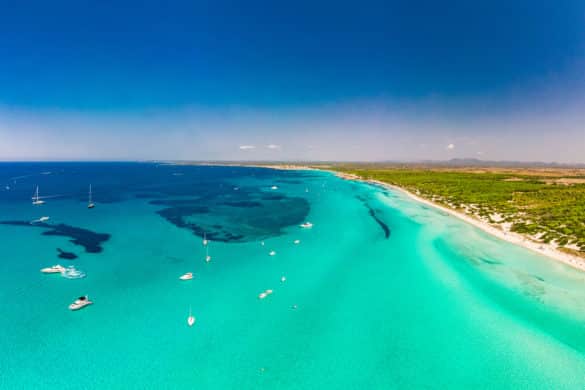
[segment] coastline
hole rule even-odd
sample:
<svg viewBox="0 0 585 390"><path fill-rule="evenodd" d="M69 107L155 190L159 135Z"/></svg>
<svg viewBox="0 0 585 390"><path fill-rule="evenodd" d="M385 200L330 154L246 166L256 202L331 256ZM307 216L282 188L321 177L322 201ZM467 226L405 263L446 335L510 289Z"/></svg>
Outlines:
<svg viewBox="0 0 585 390"><path fill-rule="evenodd" d="M548 258L562 263L575 269L585 272L585 259L560 251L554 246L550 244L533 241L529 238L518 233L508 231L504 231L488 223L456 210L444 206L419 196L401 187L373 179L366 179L356 175L303 165L285 164L271 164L267 165L255 164L246 165L237 163L231 164L218 164L208 163L204 165L225 165L244 166L280 170L296 170L300 171L309 170L314 170L328 172L344 180L357 181L378 185L393 190L399 191L416 201L425 205L435 208L444 212L480 229L485 232L497 238L525 248Z"/></svg>
<svg viewBox="0 0 585 390"><path fill-rule="evenodd" d="M576 269L585 271L585 260L573 255L560 251L550 244L535 242L520 234L501 230L485 222L466 214L431 201L421 197L401 187L377 180L365 179L356 175L348 174L337 172L332 172L337 176L345 180L359 181L377 185L393 190L399 191L416 201L428 206L433 207L457 218L480 229L485 232L500 239L525 248Z"/></svg>

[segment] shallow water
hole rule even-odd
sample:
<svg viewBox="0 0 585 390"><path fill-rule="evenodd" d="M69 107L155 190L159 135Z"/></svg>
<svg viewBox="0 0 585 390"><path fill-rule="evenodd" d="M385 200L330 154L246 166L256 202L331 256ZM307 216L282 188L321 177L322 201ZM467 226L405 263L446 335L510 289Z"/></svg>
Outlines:
<svg viewBox="0 0 585 390"><path fill-rule="evenodd" d="M0 222L0 241L4 252L0 264L0 388L239 388L441 388L582 389L585 385L585 274L496 239L456 219L414 202L399 193L364 184L340 180L327 173L278 171L252 168L171 166L152 164L30 164L0 164ZM40 268L58 263L82 268L87 278L74 280L39 273ZM88 294L95 304L76 313L66 308L79 295ZM47 204L33 207L29 200L37 184ZM85 208L88 183L92 183L96 209ZM211 264L204 263L203 232L210 241ZM51 216L45 227L27 224L43 216ZM186 323L190 306L198 322L190 329ZM192 270L195 279L182 283L177 277ZM71 260L59 258L59 250L79 256ZM256 296L268 288L275 292L262 301ZM297 227L307 219L315 224L311 230Z"/></svg>

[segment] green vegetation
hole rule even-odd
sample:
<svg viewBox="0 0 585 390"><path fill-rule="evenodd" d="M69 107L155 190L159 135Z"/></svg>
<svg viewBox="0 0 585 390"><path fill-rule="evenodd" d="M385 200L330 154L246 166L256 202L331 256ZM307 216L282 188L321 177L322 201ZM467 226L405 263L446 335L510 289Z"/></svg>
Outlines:
<svg viewBox="0 0 585 390"><path fill-rule="evenodd" d="M567 245L570 249L565 249L585 256L585 170L554 170L500 169L430 168L362 166L356 165L340 165L327 168L340 172L357 175L365 179L374 179L398 186L423 197L452 208L466 212L493 224L497 224L512 231L528 235L538 241L548 243L553 242L562 247Z"/></svg>

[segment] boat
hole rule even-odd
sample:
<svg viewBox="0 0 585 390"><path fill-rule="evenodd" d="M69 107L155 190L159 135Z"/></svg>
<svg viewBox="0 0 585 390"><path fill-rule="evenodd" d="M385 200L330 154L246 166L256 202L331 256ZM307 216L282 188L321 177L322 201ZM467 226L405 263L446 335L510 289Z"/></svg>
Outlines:
<svg viewBox="0 0 585 390"><path fill-rule="evenodd" d="M34 220L29 223L33 224L42 223L48 221L50 218L47 216L43 216L38 219Z"/></svg>
<svg viewBox="0 0 585 390"><path fill-rule="evenodd" d="M65 267L62 266L58 264L50 267L42 268L40 271L43 273L49 274L56 273L62 273L65 271Z"/></svg>
<svg viewBox="0 0 585 390"><path fill-rule="evenodd" d="M258 296L259 299L263 299L267 297L268 296L273 293L273 290L269 289L268 289L263 292L261 292Z"/></svg>
<svg viewBox="0 0 585 390"><path fill-rule="evenodd" d="M80 297L71 304L69 305L69 309L73 311L79 310L89 305L93 304L93 302L89 300L88 296L86 295L87 296L82 296Z"/></svg>
<svg viewBox="0 0 585 390"><path fill-rule="evenodd" d="M284 276L281 277L281 282L285 283L284 282L286 281L286 277Z"/></svg>
<svg viewBox="0 0 585 390"><path fill-rule="evenodd" d="M32 204L35 205L41 205L45 203L44 201L40 199L39 194L39 188L37 185L35 192L35 193L32 199Z"/></svg>
<svg viewBox="0 0 585 390"><path fill-rule="evenodd" d="M180 280L189 280L193 279L193 274L192 272L188 272L179 277Z"/></svg>
<svg viewBox="0 0 585 390"><path fill-rule="evenodd" d="M92 187L90 183L89 188L88 199L88 203L87 208L90 209L95 207L95 205L92 200Z"/></svg>
<svg viewBox="0 0 585 390"><path fill-rule="evenodd" d="M68 279L80 279L85 277L87 275L82 271L77 269L73 266L70 266L63 270L64 271L60 274L64 277Z"/></svg>
<svg viewBox="0 0 585 390"><path fill-rule="evenodd" d="M298 225L302 228L312 228L313 226L314 225L310 222L306 222L304 223L300 225Z"/></svg>
<svg viewBox="0 0 585 390"><path fill-rule="evenodd" d="M206 255L205 260L208 264L211 260L211 256L209 255L208 246L206 246Z"/></svg>
<svg viewBox="0 0 585 390"><path fill-rule="evenodd" d="M208 245L208 240L206 238L206 233L204 232L203 240L202 243L204 246Z"/></svg>
<svg viewBox="0 0 585 390"><path fill-rule="evenodd" d="M261 246L264 246L265 244L265 242L263 241L261 241Z"/></svg>
<svg viewBox="0 0 585 390"><path fill-rule="evenodd" d="M187 321L187 322L189 326L193 326L196 320L194 316L193 317L191 310L191 306L189 309L189 315Z"/></svg>
<svg viewBox="0 0 585 390"><path fill-rule="evenodd" d="M293 243L297 245L300 244L300 240L298 239L294 240Z"/></svg>
<svg viewBox="0 0 585 390"><path fill-rule="evenodd" d="M269 255L272 256L276 255L276 251L273 250L269 252Z"/></svg>
<svg viewBox="0 0 585 390"><path fill-rule="evenodd" d="M274 185L274 186L271 187L271 190L277 190L278 188L278 187Z"/></svg>

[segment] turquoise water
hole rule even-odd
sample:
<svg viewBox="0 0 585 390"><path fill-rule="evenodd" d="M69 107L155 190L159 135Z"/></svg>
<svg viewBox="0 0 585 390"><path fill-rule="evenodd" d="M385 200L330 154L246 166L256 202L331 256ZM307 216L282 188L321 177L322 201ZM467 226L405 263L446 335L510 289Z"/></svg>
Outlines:
<svg viewBox="0 0 585 390"><path fill-rule="evenodd" d="M422 388L427 389L583 389L585 385L585 274L498 240L454 218L410 200L401 194L365 184L342 181L327 173L277 171L249 168L181 167L150 164L111 164L0 164L0 240L2 251L0 266L0 388L119 389L171 388L306 389ZM55 264L74 265L88 274L86 278L74 280L39 273L39 268ZM76 313L66 308L79 295L88 294L95 304ZM47 203L33 207L28 200L37 184ZM96 209L88 210L85 206L88 182L93 184ZM211 264L204 263L203 232L210 238ZM51 216L46 226L17 225L43 216ZM196 274L194 280L182 283L177 277L190 270ZM186 323L190 305L198 322L190 329ZM75 260L59 259L57 248L78 256ZM301 229L297 225L306 219L314 223L313 229ZM275 292L261 301L258 294L269 288Z"/></svg>

